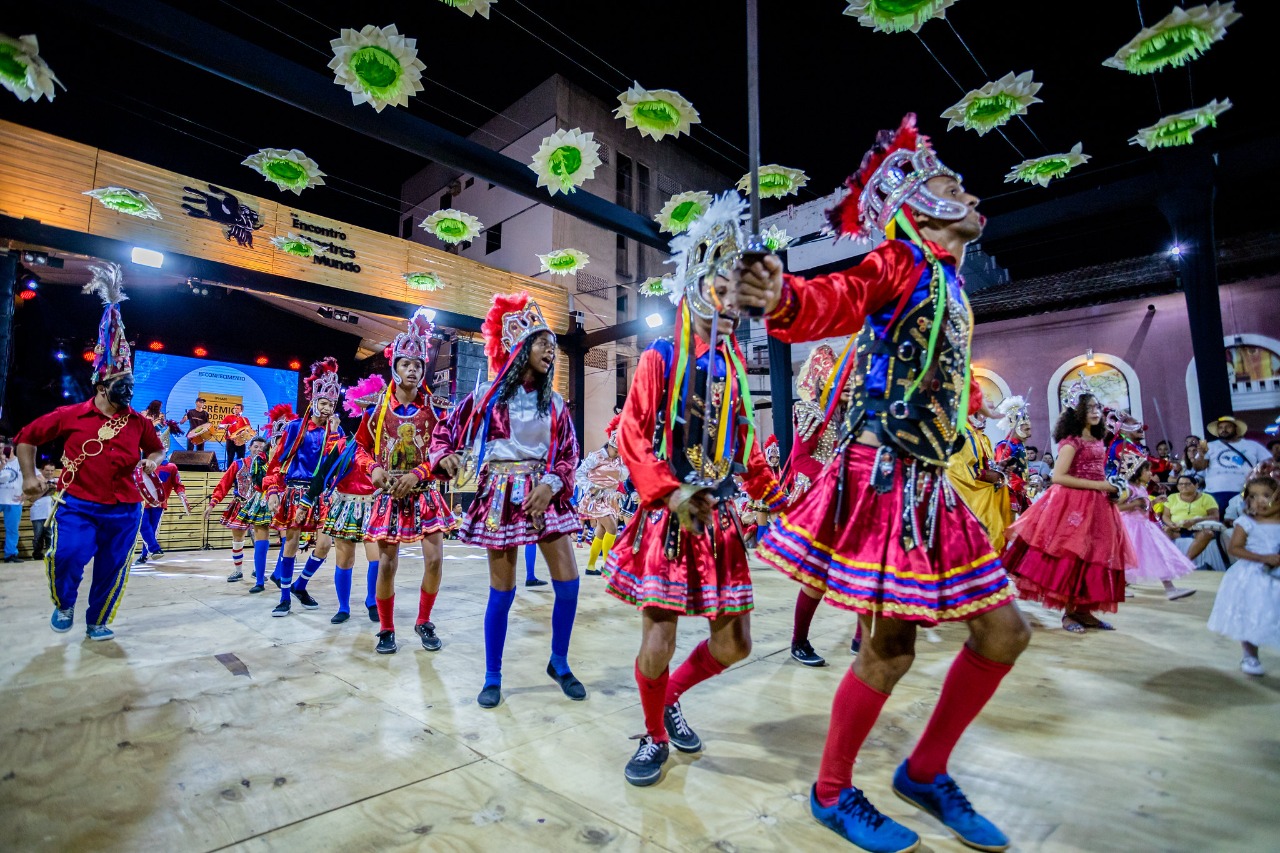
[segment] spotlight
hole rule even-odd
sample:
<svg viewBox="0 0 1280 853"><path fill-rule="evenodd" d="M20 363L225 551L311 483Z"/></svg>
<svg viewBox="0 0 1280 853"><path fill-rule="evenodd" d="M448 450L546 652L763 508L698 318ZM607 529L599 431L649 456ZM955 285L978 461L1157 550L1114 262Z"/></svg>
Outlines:
<svg viewBox="0 0 1280 853"><path fill-rule="evenodd" d="M136 247L131 251L131 260L137 264L155 268L161 268L163 263L164 255L157 251Z"/></svg>
<svg viewBox="0 0 1280 853"><path fill-rule="evenodd" d="M288 367L292 370L300 370L302 364L296 358L288 363Z"/></svg>
<svg viewBox="0 0 1280 853"><path fill-rule="evenodd" d="M263 356L260 356L255 359L255 364L259 366L264 366L268 365L269 361L267 357Z"/></svg>
<svg viewBox="0 0 1280 853"><path fill-rule="evenodd" d="M34 273L29 270L21 269L15 283L18 290L37 290L41 279Z"/></svg>
<svg viewBox="0 0 1280 853"><path fill-rule="evenodd" d="M645 318L645 322L649 328L656 328L662 325L664 320L663 316L658 313L652 313Z"/></svg>
<svg viewBox="0 0 1280 853"><path fill-rule="evenodd" d="M88 363L94 362L95 354L93 349L87 349L82 352L82 360Z"/></svg>
<svg viewBox="0 0 1280 853"><path fill-rule="evenodd" d="M208 356L208 350L202 346L196 346L193 350L193 354L197 357L202 358Z"/></svg>
<svg viewBox="0 0 1280 853"><path fill-rule="evenodd" d="M1168 252L1169 256L1175 258L1179 258L1183 253L1183 249L1179 243L1175 243L1169 248Z"/></svg>
<svg viewBox="0 0 1280 853"><path fill-rule="evenodd" d="M35 290L29 289L18 292L18 298L24 301L29 301L36 298L38 294Z"/></svg>
<svg viewBox="0 0 1280 853"><path fill-rule="evenodd" d="M62 391L62 395L65 399L70 397L70 391L66 390Z"/></svg>
<svg viewBox="0 0 1280 853"><path fill-rule="evenodd" d="M1094 367L1096 363L1093 350L1090 347L1086 352L1086 363L1088 367Z"/></svg>
<svg viewBox="0 0 1280 853"><path fill-rule="evenodd" d="M60 362L63 361L67 358L67 354L63 350L59 350L54 353L54 358Z"/></svg>
<svg viewBox="0 0 1280 853"><path fill-rule="evenodd" d="M156 340L152 340L148 345L148 349L153 352L162 352L165 346L162 341Z"/></svg>
<svg viewBox="0 0 1280 853"><path fill-rule="evenodd" d="M24 264L35 266L39 266L48 265L49 261L49 253L37 251L23 251L21 257Z"/></svg>

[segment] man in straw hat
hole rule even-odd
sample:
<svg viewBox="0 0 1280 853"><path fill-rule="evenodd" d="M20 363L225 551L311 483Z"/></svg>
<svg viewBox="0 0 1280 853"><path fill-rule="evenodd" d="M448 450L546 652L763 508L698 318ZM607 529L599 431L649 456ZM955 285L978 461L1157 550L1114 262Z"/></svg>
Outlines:
<svg viewBox="0 0 1280 853"><path fill-rule="evenodd" d="M1206 432L1217 439L1211 442L1201 441L1198 453L1192 454L1192 464L1195 470L1204 472L1205 491L1209 492L1218 504L1220 513L1225 513L1226 507L1231 498L1241 492L1249 473L1255 465L1269 458L1269 453L1261 444L1243 437L1247 431L1247 425L1243 420L1229 416L1222 416L1206 425Z"/></svg>

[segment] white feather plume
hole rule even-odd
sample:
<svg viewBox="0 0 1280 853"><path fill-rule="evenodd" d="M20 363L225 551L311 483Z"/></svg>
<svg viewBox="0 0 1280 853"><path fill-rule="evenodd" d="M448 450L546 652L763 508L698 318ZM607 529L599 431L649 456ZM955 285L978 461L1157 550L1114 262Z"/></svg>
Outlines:
<svg viewBox="0 0 1280 853"><path fill-rule="evenodd" d="M669 295L672 302L678 304L689 284L688 277L689 269L695 259L697 247L706 241L716 228L730 222L737 230L737 244L741 250L748 229L749 213L747 201L735 191L728 191L715 197L704 212L695 219L688 229L672 238L670 242L671 258L666 262L674 265L677 271L673 283L673 288Z"/></svg>
<svg viewBox="0 0 1280 853"><path fill-rule="evenodd" d="M104 305L115 305L128 299L124 292L123 285L123 275L121 266L113 262L109 262L102 266L88 266L89 271L94 275L91 280L82 287L82 293L86 294L95 293L101 298Z"/></svg>

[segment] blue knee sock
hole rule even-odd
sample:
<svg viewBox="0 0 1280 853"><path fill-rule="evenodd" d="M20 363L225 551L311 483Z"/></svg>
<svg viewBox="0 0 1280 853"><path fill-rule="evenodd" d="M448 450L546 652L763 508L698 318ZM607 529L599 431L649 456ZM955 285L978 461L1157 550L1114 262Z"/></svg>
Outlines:
<svg viewBox="0 0 1280 853"><path fill-rule="evenodd" d="M570 671L567 661L567 655L576 612L579 588L579 578L568 581L558 581L553 578L551 582L555 596L552 618L551 663L558 675L564 675Z"/></svg>
<svg viewBox="0 0 1280 853"><path fill-rule="evenodd" d="M283 546L282 544L281 549L278 553L276 564L271 577L274 579L278 579L282 577L281 569L284 558L283 551Z"/></svg>
<svg viewBox="0 0 1280 853"><path fill-rule="evenodd" d="M300 591L305 590L308 582L316 573L324 562L324 558L316 558L313 553L308 559L304 567L300 578L294 584L294 588Z"/></svg>
<svg viewBox="0 0 1280 853"><path fill-rule="evenodd" d="M281 585L281 603L288 603L290 600L290 594L291 586L295 564L295 558L281 556L279 564L279 568Z"/></svg>
<svg viewBox="0 0 1280 853"><path fill-rule="evenodd" d="M500 591L491 587L484 619L484 626L486 669L484 687L500 686L503 652L507 631L509 612L515 597L515 590Z"/></svg>
<svg viewBox="0 0 1280 853"><path fill-rule="evenodd" d="M525 547L526 580L531 581L536 580L535 567L537 552L537 543L528 543Z"/></svg>
<svg viewBox="0 0 1280 853"><path fill-rule="evenodd" d="M269 540L263 540L259 541L255 540L253 544L254 552L254 563L255 583L259 586L263 586L265 582L265 569L269 545Z"/></svg>
<svg viewBox="0 0 1280 853"><path fill-rule="evenodd" d="M376 607L376 595L375 595L379 566L379 561L375 560L368 563L367 574L367 592L365 602L366 608L372 607Z"/></svg>
<svg viewBox="0 0 1280 853"><path fill-rule="evenodd" d="M338 612L345 613L350 613L350 595L352 587L353 568L335 567L334 582L338 600Z"/></svg>

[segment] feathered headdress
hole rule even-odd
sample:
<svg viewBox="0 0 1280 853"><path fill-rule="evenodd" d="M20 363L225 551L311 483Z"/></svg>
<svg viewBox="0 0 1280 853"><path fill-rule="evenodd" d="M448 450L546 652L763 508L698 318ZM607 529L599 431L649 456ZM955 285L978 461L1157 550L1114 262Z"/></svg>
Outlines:
<svg viewBox="0 0 1280 853"><path fill-rule="evenodd" d="M678 305L683 297L695 313L706 319L711 318L720 303L714 291L714 281L717 276L727 277L744 250L748 228L748 202L735 192L727 192L717 196L687 230L675 236L670 242L671 258L666 262L674 265L676 269L669 298Z"/></svg>
<svg viewBox="0 0 1280 853"><path fill-rule="evenodd" d="M104 307L94 351L93 371L91 381L94 385L107 382L117 377L131 372L131 347L126 339L119 304L129 298L124 294L122 269L117 263L108 263L103 266L89 266L93 277L82 289L82 293L95 294L101 298Z"/></svg>
<svg viewBox="0 0 1280 853"><path fill-rule="evenodd" d="M968 206L953 200L940 198L926 188L927 181L937 176L948 176L960 180L960 176L942 164L930 144L929 137L918 132L915 113L907 113L896 130L882 130L877 133L875 144L864 156L857 172L846 180L847 195L827 212L828 230L839 236L866 237L875 229L883 230L888 238L895 236L891 225L904 205L939 219L956 220L968 215Z"/></svg>
<svg viewBox="0 0 1280 853"><path fill-rule="evenodd" d="M361 417L365 409L379 401L387 386L385 379L379 374L373 374L358 382L346 390L343 407L351 417L356 418Z"/></svg>
<svg viewBox="0 0 1280 853"><path fill-rule="evenodd" d="M426 364L432 335L434 331L434 324L428 315L429 309L420 306L409 320L407 330L396 337L385 353L394 374L396 362L402 358L416 359Z"/></svg>
<svg viewBox="0 0 1280 853"><path fill-rule="evenodd" d="M1017 425L1029 418L1029 405L1022 396L1011 396L1003 399L997 407L997 411L1003 416L997 423L998 428L1008 433L1012 433Z"/></svg>
<svg viewBox="0 0 1280 853"><path fill-rule="evenodd" d="M494 294L492 305L482 325L482 333L485 339L485 350L491 373L500 373L518 346L536 332L551 331L536 303L529 296L526 291L512 294Z"/></svg>
<svg viewBox="0 0 1280 853"><path fill-rule="evenodd" d="M297 419L298 415L294 412L291 403L281 403L272 407L267 413L268 423L268 432L272 439L282 434L285 427L289 422Z"/></svg>
<svg viewBox="0 0 1280 853"><path fill-rule="evenodd" d="M608 444L615 447L617 446L617 437L616 432L621 418L620 414L615 414L606 427L605 432Z"/></svg>
<svg viewBox="0 0 1280 853"><path fill-rule="evenodd" d="M338 400L342 393L342 389L338 374L338 361L332 357L326 357L322 360L314 363L310 367L310 375L303 380L304 386L304 395L308 400L329 399L336 405Z"/></svg>

